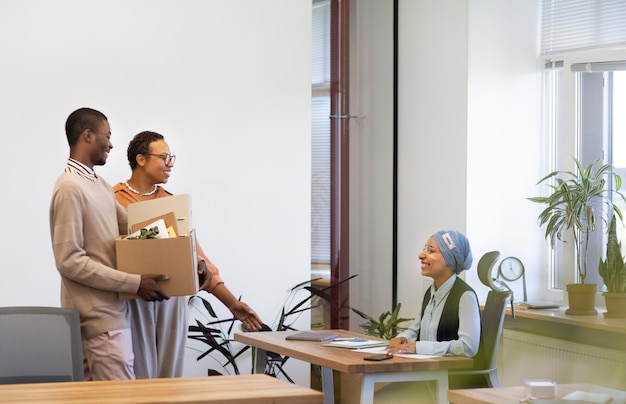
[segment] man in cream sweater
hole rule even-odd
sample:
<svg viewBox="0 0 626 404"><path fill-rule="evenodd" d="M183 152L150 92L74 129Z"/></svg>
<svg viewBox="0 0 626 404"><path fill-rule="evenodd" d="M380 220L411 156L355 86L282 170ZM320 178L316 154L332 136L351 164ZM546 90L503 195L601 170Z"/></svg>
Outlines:
<svg viewBox="0 0 626 404"><path fill-rule="evenodd" d="M157 282L168 280L164 275L138 275L116 271L115 239L127 229L127 211L117 203L110 185L93 171L95 165L104 165L112 147L110 126L105 115L98 111L88 108L81 108L71 113L66 122L66 132L70 153L66 168L55 184L50 207L50 231L56 266L61 276L61 306L79 309L80 315L86 380L134 379L132 340L130 332L130 316L126 301L118 299L118 292L132 293L145 300L158 301L169 298L161 290Z"/></svg>

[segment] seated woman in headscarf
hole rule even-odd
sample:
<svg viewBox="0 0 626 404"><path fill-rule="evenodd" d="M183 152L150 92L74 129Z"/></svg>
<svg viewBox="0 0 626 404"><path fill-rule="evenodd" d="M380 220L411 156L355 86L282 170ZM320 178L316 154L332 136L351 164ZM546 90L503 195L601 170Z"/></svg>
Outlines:
<svg viewBox="0 0 626 404"><path fill-rule="evenodd" d="M448 230L438 232L429 238L419 255L421 263L421 275L433 278L433 284L425 293L421 310L416 314L414 323L405 331L392 338L387 348L387 353L391 355L397 353L414 353L428 355L451 355L473 357L478 353L481 333L479 302L475 291L457 275L471 267L472 261L472 252L467 238L460 232ZM375 403L418 403L436 402L435 392L430 384L418 383L394 383L383 388L375 393Z"/></svg>
<svg viewBox="0 0 626 404"><path fill-rule="evenodd" d="M387 349L387 354L402 353L409 353L474 357L478 352L480 337L480 313L478 299L473 289L458 276L462 271L470 268L473 260L469 242L463 233L444 229L431 236L419 255L422 275L432 278L434 282L424 295L421 312L417 314L414 322L409 328L392 339Z"/></svg>

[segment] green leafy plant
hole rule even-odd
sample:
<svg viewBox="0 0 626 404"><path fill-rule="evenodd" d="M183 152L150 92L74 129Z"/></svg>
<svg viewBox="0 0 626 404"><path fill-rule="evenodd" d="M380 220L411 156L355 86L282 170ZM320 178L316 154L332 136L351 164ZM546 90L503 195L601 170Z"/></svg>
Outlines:
<svg viewBox="0 0 626 404"><path fill-rule="evenodd" d="M365 323L360 325L366 335L376 336L385 339L390 339L394 337L399 333L407 329L406 327L402 327L399 325L407 321L412 321L414 318L398 318L401 305L399 302L395 307L392 312L386 311L383 313L376 319L354 308L351 310L364 319L369 320Z"/></svg>
<svg viewBox="0 0 626 404"><path fill-rule="evenodd" d="M221 366L224 372L228 374L240 374L237 358L251 347L246 346L235 352L232 344L236 342L231 338L236 319L233 317L224 319L220 319L211 305L210 301L200 296L190 296L189 303L191 305L195 299L201 302L204 309L203 315L208 321L204 322L196 318L196 325L190 325L188 329L188 338L203 343L209 347L197 357L198 362L207 356L214 358ZM220 375L224 373L210 367L207 372L209 376Z"/></svg>
<svg viewBox="0 0 626 404"><path fill-rule="evenodd" d="M548 196L537 196L526 199L547 206L538 216L539 226L545 226L545 237L554 249L557 240L563 241L564 232L571 231L574 241L576 266L581 284L584 284L587 273L587 259L590 234L595 231L598 221L603 221L607 224L603 215L603 211L611 215L615 212L622 221L622 213L618 206L613 204L612 194L619 196L626 202L626 198L620 192L622 181L621 177L615 173L612 164L600 164L600 158L585 167L575 158L576 171L555 171L542 178L537 184L555 181L555 183L549 183L550 192ZM613 192L606 187L607 177L612 177L614 188Z"/></svg>
<svg viewBox="0 0 626 404"><path fill-rule="evenodd" d="M621 244L618 240L616 232L616 218L613 214L608 235L607 245L606 260L600 260L599 267L599 273L603 280L603 281L607 288L607 292L612 293L626 293L626 265L621 250Z"/></svg>
<svg viewBox="0 0 626 404"><path fill-rule="evenodd" d="M339 312L341 309L332 299L329 293L331 289L349 281L358 275L354 275L323 288L314 287L312 283L320 278L304 281L291 288L279 315L278 322L274 329L275 331L296 330L294 324L300 314L308 310L319 307L321 305L314 302L314 296L329 303L332 309ZM282 375L291 382L294 382L285 371L283 366L289 357L280 355L273 352L267 352L265 373L272 376ZM307 296L296 303L292 303L301 290L309 292ZM321 378L321 372L316 368L317 373ZM268 327L267 332L272 330Z"/></svg>
<svg viewBox="0 0 626 404"><path fill-rule="evenodd" d="M188 331L188 338L202 343L208 346L206 350L200 353L197 360L210 356L222 366L222 371L215 369L208 369L208 375L219 375L223 372L239 374L240 370L237 359L251 347L246 346L238 350L234 349L233 331L237 320L233 317L219 319L209 300L197 295L189 299L190 304L197 299L201 300L203 309L202 315L206 322L196 318L195 325L190 325ZM332 310L340 310L339 306L331 299L330 290L335 287L348 281L358 275L354 275L323 288L314 287L312 283L321 278L304 281L291 288L277 317L277 324L273 329L264 323L262 331L276 331L295 330L294 325L296 321L303 312L321 306L314 302L314 296L329 303ZM275 377L281 374L287 381L294 382L284 369L284 364L290 357L267 351L265 373ZM297 297L301 291L308 292L306 297L296 301Z"/></svg>
<svg viewBox="0 0 626 404"><path fill-rule="evenodd" d="M156 226L153 227L149 228L144 228L140 229L140 234L139 234L135 236L130 236L127 238L128 240L147 239L156 239L159 233L159 228Z"/></svg>

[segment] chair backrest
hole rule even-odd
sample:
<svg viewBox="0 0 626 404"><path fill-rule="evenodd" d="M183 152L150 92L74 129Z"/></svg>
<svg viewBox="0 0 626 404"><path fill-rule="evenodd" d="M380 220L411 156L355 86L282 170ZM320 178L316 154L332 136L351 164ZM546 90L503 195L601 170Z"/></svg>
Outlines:
<svg viewBox="0 0 626 404"><path fill-rule="evenodd" d="M488 369L492 369L496 367L496 361L505 315L507 305L510 299L511 293L507 291L501 291L491 290L488 294L486 302L484 306L481 319L482 344L480 348L481 354L479 354L483 362L474 368L477 370Z"/></svg>
<svg viewBox="0 0 626 404"><path fill-rule="evenodd" d="M69 381L84 380L83 360L80 330L80 320L78 310L66 308L31 306L33 307L0 307L0 384Z"/></svg>
<svg viewBox="0 0 626 404"><path fill-rule="evenodd" d="M480 281L486 286L493 290L499 290L500 288L494 284L492 274L492 269L498 259L500 255L500 251L491 251L484 254L480 259L477 265L477 271Z"/></svg>

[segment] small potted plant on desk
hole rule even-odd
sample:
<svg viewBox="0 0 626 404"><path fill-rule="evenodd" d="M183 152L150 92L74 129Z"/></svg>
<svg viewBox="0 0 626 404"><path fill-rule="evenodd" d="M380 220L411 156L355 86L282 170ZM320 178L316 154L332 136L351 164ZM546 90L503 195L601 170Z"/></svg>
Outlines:
<svg viewBox="0 0 626 404"><path fill-rule="evenodd" d="M596 225L606 221L603 211L610 217L615 213L622 220L622 213L618 206L613 204L612 194L619 195L626 203L626 198L620 192L622 181L621 177L615 173L612 164L600 164L600 158L585 167L574 157L576 168L575 172L567 171L554 171L540 180L538 184L554 180L555 183L548 184L550 191L549 196L540 196L528 198L530 201L546 205L545 209L538 215L539 226L546 226L545 235L553 249L558 241L563 241L564 233L571 232L574 241L575 259L578 276L580 283L566 285L569 305L566 314L579 315L590 315L597 314L595 307L595 299L598 284L584 284L587 273L587 257L590 234L596 230ZM614 188L613 192L607 188L607 177L612 177Z"/></svg>
<svg viewBox="0 0 626 404"><path fill-rule="evenodd" d="M599 267L599 273L607 289L603 294L605 301L607 310L603 315L608 318L626 318L626 266L621 250L621 244L618 240L616 232L616 218L613 214L609 231L607 245L606 260L600 260Z"/></svg>

